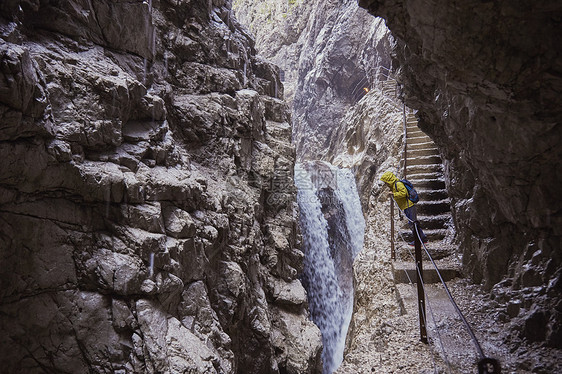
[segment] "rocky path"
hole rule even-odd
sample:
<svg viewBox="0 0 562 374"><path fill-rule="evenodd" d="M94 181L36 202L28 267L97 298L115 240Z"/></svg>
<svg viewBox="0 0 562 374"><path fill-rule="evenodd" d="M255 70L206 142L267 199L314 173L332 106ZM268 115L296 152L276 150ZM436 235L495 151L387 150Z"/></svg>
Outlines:
<svg viewBox="0 0 562 374"><path fill-rule="evenodd" d="M455 312L440 283L426 284L429 345L420 342L416 286L408 283L395 283L390 255L388 201L380 197L373 202L368 219L364 250L359 254L354 264L355 282L355 298L354 313L347 340L343 363L335 373L340 374L373 373L427 374L432 373L463 374L477 373L477 353L465 327ZM497 358L502 366L502 374L562 373L562 358L559 351L528 342L510 334L505 324L507 312L505 305L491 298L490 294L468 280L457 277L446 281L452 295L468 321L487 356ZM429 263L425 262L424 269L429 268Z"/></svg>
<svg viewBox="0 0 562 374"><path fill-rule="evenodd" d="M456 312L429 261L424 262L427 326L429 345L420 342L419 321L417 306L417 289L410 281L415 274L410 253L414 251L402 241L397 241L397 262L390 259L390 226L388 200L384 189L373 191L367 226L365 247L356 260L354 266L356 284L354 313L348 338L344 361L336 373L438 373L461 374L476 373L478 357L475 347L464 325ZM411 116L409 121L409 158L408 177L419 190L422 202L419 206L419 217L424 229L430 238L428 249L436 261L455 300L473 329L486 355L496 358L501 362L503 373L557 372L552 368L541 367L540 360L556 363L556 351L538 348L508 336L504 325L506 309L490 298L479 286L461 278L459 261L456 255L457 250L451 239L450 216L440 160L434 145L416 126ZM389 169L390 165L382 165L381 170ZM404 225L404 234L409 234L409 229Z"/></svg>

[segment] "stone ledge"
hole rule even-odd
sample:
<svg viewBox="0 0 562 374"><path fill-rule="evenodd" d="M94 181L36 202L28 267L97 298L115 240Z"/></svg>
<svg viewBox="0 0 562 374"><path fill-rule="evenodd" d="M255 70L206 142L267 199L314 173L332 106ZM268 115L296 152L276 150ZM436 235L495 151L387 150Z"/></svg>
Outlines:
<svg viewBox="0 0 562 374"><path fill-rule="evenodd" d="M392 266L394 281L396 284L401 283L410 283L410 278L412 283L416 283L416 270L413 262L393 262ZM437 266L445 283L450 280L461 276L460 270L458 266L450 263L440 266L440 261L436 261ZM439 283L440 280L436 270L430 262L426 261L422 264L423 268L423 273L424 283Z"/></svg>

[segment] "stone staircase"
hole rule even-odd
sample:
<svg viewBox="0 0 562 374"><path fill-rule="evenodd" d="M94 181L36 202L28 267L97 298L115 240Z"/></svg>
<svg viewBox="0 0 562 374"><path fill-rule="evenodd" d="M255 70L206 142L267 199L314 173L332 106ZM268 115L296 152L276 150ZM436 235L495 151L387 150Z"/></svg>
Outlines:
<svg viewBox="0 0 562 374"><path fill-rule="evenodd" d="M416 204L418 217L421 227L429 240L427 247L432 256L436 260L444 278L450 279L459 275L458 267L446 259L440 260L451 254L451 247L442 240L452 233L451 229L452 221L449 200L445 185L442 161L435 143L424 133L418 127L415 114L409 113L406 119L407 135L406 139L407 149L407 158L406 177L414 185L420 197L420 201ZM396 283L409 282L405 274L406 270L414 282L415 280L414 265L409 253L404 244L398 244L398 260L393 264ZM399 229L401 235L397 235L397 243L403 243L402 237L407 241L413 241L413 236L405 218L404 223ZM437 282L438 278L433 267L427 263L424 267L424 277L428 283ZM400 169L403 170L403 162ZM424 258L428 259L424 253Z"/></svg>
<svg viewBox="0 0 562 374"><path fill-rule="evenodd" d="M410 112L407 116L407 160L406 177L414 186L420 195L420 201L416 204L419 221L423 230L430 242L442 240L446 235L451 221L450 204L445 185L442 162L436 146L432 140L418 128L416 116ZM402 235L409 241L414 240L407 224L402 231Z"/></svg>
<svg viewBox="0 0 562 374"><path fill-rule="evenodd" d="M397 87L396 80L394 79L388 79L384 81L383 80L381 86L381 90L384 95L389 97L394 98L397 96Z"/></svg>

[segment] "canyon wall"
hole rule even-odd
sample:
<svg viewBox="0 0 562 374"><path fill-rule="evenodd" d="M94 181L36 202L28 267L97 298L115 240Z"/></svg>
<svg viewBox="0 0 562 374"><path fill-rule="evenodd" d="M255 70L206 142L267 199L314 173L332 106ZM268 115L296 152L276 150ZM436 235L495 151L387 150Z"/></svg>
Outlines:
<svg viewBox="0 0 562 374"><path fill-rule="evenodd" d="M256 34L256 48L260 55L278 65L284 73L285 84L289 92L288 102L292 105L295 142L298 160L328 159L333 134L339 127L346 114L365 94L364 88L372 89L378 81L384 80L391 63L389 53L392 39L382 19L373 19L365 10L358 7L356 0L306 1L295 0L282 5L272 0L257 2L246 0L236 0L234 8L238 18Z"/></svg>
<svg viewBox="0 0 562 374"><path fill-rule="evenodd" d="M562 16L562 5L548 1L516 2L475 1L456 2L444 1L360 0L360 4L373 14L384 18L397 41L394 52L407 105L419 110L420 127L434 139L444 160L455 225L460 239L464 268L473 280L492 290L497 301L510 307L511 326L530 341L545 342L549 345L560 347L562 340L561 277L562 203L556 199L562 179L561 108L562 59L558 41Z"/></svg>
<svg viewBox="0 0 562 374"><path fill-rule="evenodd" d="M0 308L0 364L4 372L227 373L320 373L321 340L319 330L309 321L306 297L298 277L303 265L293 175L295 151L291 143L290 111L282 99L278 69L255 55L253 41L232 16L229 0L201 1L44 1L8 0L0 4L0 159L0 256L2 260Z"/></svg>

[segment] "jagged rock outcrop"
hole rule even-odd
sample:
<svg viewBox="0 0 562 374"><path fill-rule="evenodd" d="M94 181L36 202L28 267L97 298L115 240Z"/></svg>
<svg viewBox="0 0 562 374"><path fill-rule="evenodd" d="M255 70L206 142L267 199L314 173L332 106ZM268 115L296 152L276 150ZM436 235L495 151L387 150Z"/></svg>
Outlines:
<svg viewBox="0 0 562 374"><path fill-rule="evenodd" d="M318 329L309 321L305 293L297 277L302 268L295 195L292 179L295 151L291 144L290 112L283 101L278 69L256 56L252 41L231 15L230 1L87 1L45 2L10 0L0 4L0 158L0 256L2 260L0 308L2 367L4 372L227 373L320 373L321 340Z"/></svg>
<svg viewBox="0 0 562 374"><path fill-rule="evenodd" d="M562 340L560 299L562 284L561 249L562 205L555 197L562 178L559 172L562 155L560 140L562 135L560 93L562 63L557 35L561 27L562 6L548 1L518 2L455 2L441 1L361 0L359 4L375 15L383 17L397 40L396 59L400 66L399 77L404 87L406 105L419 110L420 127L434 139L445 162L449 194L452 200L452 210L463 253L464 267L476 282L482 282L502 304L514 299L525 307L505 312L513 320L511 325L529 340L560 347Z"/></svg>
<svg viewBox="0 0 562 374"><path fill-rule="evenodd" d="M257 40L256 47L261 55L278 65L285 73L285 84L294 99L292 103L294 127L294 140L297 150L297 158L303 160L328 159L327 150L332 142L331 136L339 127L346 114L364 95L363 88L373 88L387 71L380 66L389 68L391 61L388 53L392 40L382 20L374 19L358 6L356 0L312 1L291 1L285 6L274 1L256 2L238 0L235 8L243 23L251 25Z"/></svg>
<svg viewBox="0 0 562 374"><path fill-rule="evenodd" d="M387 167L398 173L396 169L400 163L401 152L403 148L403 119L402 106L394 93L385 93L379 87L375 87L362 99L347 112L339 127L334 130L330 145L326 156L331 163L341 167L352 168L356 177L357 185L362 207L364 214L369 214L370 209L369 202L373 187L379 182L375 177L384 163Z"/></svg>
<svg viewBox="0 0 562 374"><path fill-rule="evenodd" d="M256 48L259 54L279 67L282 73L284 92L284 98L290 106L293 101L298 78L298 68L301 52L304 46L304 39L301 35L306 32L309 18L314 9L315 1L291 0L284 2L273 0L266 0L257 2L252 0L233 0L233 9L238 20L255 36Z"/></svg>

